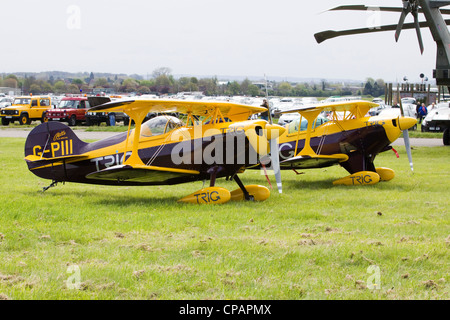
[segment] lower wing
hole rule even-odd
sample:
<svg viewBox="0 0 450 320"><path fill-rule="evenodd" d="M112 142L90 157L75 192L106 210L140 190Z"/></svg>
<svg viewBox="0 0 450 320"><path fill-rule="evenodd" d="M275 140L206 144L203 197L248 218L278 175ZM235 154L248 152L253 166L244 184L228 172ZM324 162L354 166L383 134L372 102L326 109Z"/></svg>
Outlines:
<svg viewBox="0 0 450 320"><path fill-rule="evenodd" d="M327 167L336 164L340 162L344 162L348 160L348 156L345 154L335 154L331 155L305 155L293 157L286 160L280 162L281 169L299 169L316 168Z"/></svg>
<svg viewBox="0 0 450 320"><path fill-rule="evenodd" d="M171 168L152 166L147 166L137 165L133 166L129 165L116 165L87 175L86 178L90 179L116 181L123 182L150 183L165 183L170 184L170 181L176 179L193 177L200 174L200 171Z"/></svg>

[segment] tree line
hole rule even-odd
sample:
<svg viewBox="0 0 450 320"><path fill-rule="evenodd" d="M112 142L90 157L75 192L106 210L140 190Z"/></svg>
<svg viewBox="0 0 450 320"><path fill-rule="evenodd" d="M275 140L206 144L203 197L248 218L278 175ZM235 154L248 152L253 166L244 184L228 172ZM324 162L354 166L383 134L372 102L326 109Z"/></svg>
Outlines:
<svg viewBox="0 0 450 320"><path fill-rule="evenodd" d="M154 94L175 94L179 92L201 92L208 96L217 96L222 95L233 96L237 95L254 96L263 96L267 93L264 87L255 85L249 78L239 82L237 81L220 82L217 77L207 78L187 77L181 77L177 79L172 75L170 68L159 68L153 71L151 78L147 79L118 76L97 78L91 71L89 77L81 78L74 78L56 79L52 76L45 80L29 76L19 77L13 74L8 75L0 78L0 87L20 88L23 94L40 94L89 93L96 89L105 89L119 93ZM318 83L291 83L287 81L276 82L269 80L268 93L271 96L323 97L353 95L369 95L376 97L384 94L384 81L380 79L376 81L369 77L365 83L353 87L340 83L327 83L326 79Z"/></svg>

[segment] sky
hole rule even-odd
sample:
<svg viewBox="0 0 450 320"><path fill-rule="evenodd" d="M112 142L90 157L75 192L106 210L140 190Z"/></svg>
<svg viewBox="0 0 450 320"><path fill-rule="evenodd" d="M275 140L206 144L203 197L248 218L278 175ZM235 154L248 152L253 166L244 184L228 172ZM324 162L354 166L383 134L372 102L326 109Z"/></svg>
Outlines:
<svg viewBox="0 0 450 320"><path fill-rule="evenodd" d="M334 38L319 44L314 40L314 33L326 30L340 30L373 26L378 22L382 24L397 24L400 13L385 13L340 11L326 12L330 8L344 4L356 4L394 6L401 6L401 0L342 1L258 0L42 0L2 0L0 35L2 46L0 53L0 73L55 71L80 72L99 72L150 75L156 68L169 67L174 75L262 77L303 78L364 80L369 77L390 82L401 82L405 76L412 82L419 82L421 72L432 81L432 71L435 67L436 47L428 28L421 29L425 50L421 56L415 30L403 30L398 43L394 40L394 31ZM410 14L404 23L414 21Z"/></svg>

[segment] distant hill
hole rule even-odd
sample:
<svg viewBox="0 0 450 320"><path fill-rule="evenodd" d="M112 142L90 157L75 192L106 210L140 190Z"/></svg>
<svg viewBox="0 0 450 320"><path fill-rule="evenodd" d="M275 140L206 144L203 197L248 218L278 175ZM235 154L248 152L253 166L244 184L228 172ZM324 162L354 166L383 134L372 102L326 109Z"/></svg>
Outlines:
<svg viewBox="0 0 450 320"><path fill-rule="evenodd" d="M54 71L43 71L41 72L13 72L8 74L14 74L19 77L25 78L26 77L33 77L37 79L45 80L47 81L51 79L55 80L62 79L84 79L90 77L91 72L78 72ZM324 80L328 82L335 83L358 84L365 82L365 80L345 79L308 78L275 76L267 76L267 80L278 82L286 81L294 83L320 83ZM173 77L177 79L184 77L195 77L200 79L205 78L216 78L223 81L227 80L230 81L236 81L240 82L246 79L253 81L263 81L265 80L263 75L259 76L244 76L222 75L205 75L183 74L177 74ZM132 78L138 80L142 80L147 79L148 75L143 75L133 74L129 75L121 73L120 74L96 72L93 72L95 79L102 78L119 79Z"/></svg>
<svg viewBox="0 0 450 320"><path fill-rule="evenodd" d="M91 72L77 72L77 73L61 71L44 71L42 72L13 72L7 74L14 74L19 77L29 77L33 76L37 79L45 80L49 80L51 77L55 80L62 79L84 79L90 77ZM143 77L139 75L116 74L110 73L98 73L94 72L94 78L109 78L114 79L117 75L117 78L132 78L137 79L142 81Z"/></svg>

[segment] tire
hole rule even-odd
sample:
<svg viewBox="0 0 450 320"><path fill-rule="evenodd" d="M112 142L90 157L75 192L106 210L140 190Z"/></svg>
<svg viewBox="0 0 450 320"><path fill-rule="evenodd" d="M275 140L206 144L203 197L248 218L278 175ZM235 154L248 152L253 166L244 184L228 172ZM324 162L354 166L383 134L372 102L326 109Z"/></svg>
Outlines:
<svg viewBox="0 0 450 320"><path fill-rule="evenodd" d="M129 124L130 119L128 118L124 118L124 125L126 126L130 125Z"/></svg>
<svg viewBox="0 0 450 320"><path fill-rule="evenodd" d="M69 126L76 126L77 123L76 118L76 117L77 116L73 115L69 118L68 122Z"/></svg>
<svg viewBox="0 0 450 320"><path fill-rule="evenodd" d="M9 120L4 117L2 117L1 121L2 125L7 126L5 125L9 125L10 121L11 120Z"/></svg>
<svg viewBox="0 0 450 320"><path fill-rule="evenodd" d="M46 112L44 112L41 119L41 123L44 123L49 121L48 117L47 116Z"/></svg>
<svg viewBox="0 0 450 320"><path fill-rule="evenodd" d="M29 125L31 124L31 120L29 119L28 114L21 114L19 118L19 121L20 125Z"/></svg>
<svg viewBox="0 0 450 320"><path fill-rule="evenodd" d="M448 128L446 128L443 133L443 144L446 145L450 145L450 129Z"/></svg>

